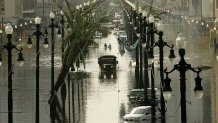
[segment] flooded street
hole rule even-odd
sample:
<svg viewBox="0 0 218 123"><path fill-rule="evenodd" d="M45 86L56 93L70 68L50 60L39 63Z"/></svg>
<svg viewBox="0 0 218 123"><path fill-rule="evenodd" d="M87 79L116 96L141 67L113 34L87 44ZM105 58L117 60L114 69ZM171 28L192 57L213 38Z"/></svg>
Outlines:
<svg viewBox="0 0 218 123"><path fill-rule="evenodd" d="M58 91L58 101L57 105L58 115L57 122L63 122L65 116L65 122L79 123L112 123L120 123L120 116L124 115L123 113L129 105L128 100L128 93L134 86L135 81L134 76L134 68L129 67L129 61L133 61L132 53L127 51L124 53L119 52L119 46L115 35L111 34L106 38L96 40L99 44L99 48L91 50L89 54L87 55L85 71L90 74L89 78L83 79L73 79L73 72L70 73L71 79L66 81L66 92L67 94L64 99L62 94L64 91ZM16 61L14 57L13 91L13 119L14 123L33 123L35 119L35 58L34 48L31 50L26 48L24 51L25 53L25 63L23 67L16 66ZM45 49L41 48L40 63L40 121L44 123L50 122L50 107L47 102L50 94L50 53L50 49ZM117 55L118 65L116 75L115 79L109 77L107 80L104 74L101 78L101 73L98 65L97 58L102 55L110 55ZM7 114L8 116L7 107L7 63L3 61L3 65L1 68L1 76L0 111L0 122L3 123L7 122ZM55 76L57 76L61 58L57 55L55 56ZM112 49L104 49L104 43L111 43ZM75 71L84 71L83 64ZM60 54L59 49L55 53ZM2 61L8 60L6 58Z"/></svg>
<svg viewBox="0 0 218 123"><path fill-rule="evenodd" d="M122 123L122 117L136 105L131 105L127 96L130 91L136 87L135 82L135 69L129 66L129 62L135 62L134 53L136 53L125 50L125 54L122 46L118 44L116 37L113 32L106 38L96 39L96 42L99 43L99 48L91 49L87 55L85 69L82 64L75 72L70 72L69 76L66 79L66 86L59 90L57 102L56 123ZM16 64L16 55L14 55L13 94L13 119L14 123L34 123L35 119L35 50L24 48L25 58L25 63L23 67L18 67ZM194 98L193 90L195 85L194 82L195 74L187 73L187 114L189 123L214 123L214 109L211 107L214 106L214 91L213 84L214 80L213 69L201 72L203 80L204 95L202 99L198 99ZM50 94L50 83L51 79L50 70L50 46L49 49L45 49L41 48L40 63L40 123L50 123L50 107L48 103L48 99ZM201 50L207 46L207 40L198 40L190 39L190 44L196 43L197 47L188 46L186 56L186 61L194 65L193 67L201 65L213 66L214 61L212 50L209 49ZM179 76L177 72L171 74L173 93L172 99L166 102L166 106L167 110L166 115L167 123L174 123L180 120L180 105ZM0 123L7 123L8 112L7 111L7 68L6 55L0 72ZM98 57L103 55L113 55L117 56L118 63L116 75L114 76L101 74L98 63ZM55 53L55 80L60 68L61 62L59 47L58 46L61 42L57 39L57 47ZM74 74L83 72L84 71L88 72L88 77L82 79L75 78ZM177 50L175 50L177 57L173 64L169 62L165 62L165 64L170 70L179 60ZM156 77L155 78L155 86L159 88L159 71L155 70ZM112 48L110 49L104 47L105 42L107 45L111 44ZM168 35L169 40L173 40L169 33ZM165 56L169 56L167 48ZM202 60L202 56L206 56L208 57ZM197 63L196 61L201 61Z"/></svg>
<svg viewBox="0 0 218 123"><path fill-rule="evenodd" d="M1 17L0 24L0 123L134 123L218 123L218 0L105 0L1 0L0 13ZM137 110L136 113L131 114L132 109L137 107L154 104L152 109L141 110ZM161 92L166 92L169 100L161 98ZM18 66L18 61L23 61L22 52L25 60L23 67ZM130 96L133 89L147 89L145 90L139 90ZM111 55L103 60L97 61L105 55ZM47 50L43 47L49 43ZM68 72L69 65L73 66ZM155 87L155 92L150 90ZM93 39L96 44L92 44ZM31 44L32 48L28 48ZM174 52L176 57L174 60Z"/></svg>
<svg viewBox="0 0 218 123"><path fill-rule="evenodd" d="M86 71L91 73L91 78L85 79L83 83L85 88L83 94L85 95L84 102L85 111L80 116L83 122L90 123L112 123L110 122L117 123L121 122L119 116L122 116L122 110L126 110L120 105L128 106L128 98L127 96L129 91L134 85L134 69L129 67L129 61L132 61L131 54L130 52L126 52L121 56L118 46L119 46L115 36L110 34L109 37L104 39L104 38L99 41L99 49L95 49L95 50L90 52L87 61L87 66ZM101 73L97 62L97 58L102 55L116 55L118 62L118 66L116 74L117 78L116 79L110 78L106 78L106 74L101 78ZM112 49L105 49L104 46L105 42L107 44L111 43ZM82 98L78 97L79 91L76 96L72 97L76 100L73 101L79 101L77 100ZM74 122L78 122L77 116L73 118ZM82 84L79 81L78 84ZM73 92L76 93L76 91ZM75 102L74 103L76 106Z"/></svg>

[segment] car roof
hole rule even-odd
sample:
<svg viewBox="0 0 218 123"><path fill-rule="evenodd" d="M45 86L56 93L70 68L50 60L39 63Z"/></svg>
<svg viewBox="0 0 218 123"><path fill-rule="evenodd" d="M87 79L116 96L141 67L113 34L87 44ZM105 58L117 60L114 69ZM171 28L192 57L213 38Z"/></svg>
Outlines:
<svg viewBox="0 0 218 123"><path fill-rule="evenodd" d="M133 91L144 91L144 89L132 89L134 90L130 90Z"/></svg>
<svg viewBox="0 0 218 123"><path fill-rule="evenodd" d="M110 57L115 58L117 57L114 55L102 55L104 56L100 56L99 59L104 58L112 58Z"/></svg>
<svg viewBox="0 0 218 123"><path fill-rule="evenodd" d="M151 108L151 106L137 106L139 107L135 107L134 110L140 109L144 109Z"/></svg>
<svg viewBox="0 0 218 123"><path fill-rule="evenodd" d="M133 89L130 91L144 91L144 89ZM160 88L155 88L153 89L158 90ZM148 88L146 89L150 89L152 88Z"/></svg>

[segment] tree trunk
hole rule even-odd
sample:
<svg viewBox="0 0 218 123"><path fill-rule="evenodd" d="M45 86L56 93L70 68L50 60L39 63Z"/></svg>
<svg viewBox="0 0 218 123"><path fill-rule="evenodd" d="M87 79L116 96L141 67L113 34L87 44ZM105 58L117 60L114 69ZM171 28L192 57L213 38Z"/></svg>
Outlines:
<svg viewBox="0 0 218 123"><path fill-rule="evenodd" d="M63 65L60 70L59 74L57 78L57 80L55 84L54 90L55 90L56 93L62 85L63 85L65 81L65 77L66 77L69 71L70 67L71 66Z"/></svg>

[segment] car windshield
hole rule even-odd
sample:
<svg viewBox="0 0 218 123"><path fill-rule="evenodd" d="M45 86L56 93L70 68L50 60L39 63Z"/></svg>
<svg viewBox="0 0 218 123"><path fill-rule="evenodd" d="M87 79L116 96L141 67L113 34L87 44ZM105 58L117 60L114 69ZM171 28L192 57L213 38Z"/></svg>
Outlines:
<svg viewBox="0 0 218 123"><path fill-rule="evenodd" d="M147 88L147 93L150 93L151 94L152 89L151 88ZM155 93L159 90L158 89L154 89Z"/></svg>
<svg viewBox="0 0 218 123"><path fill-rule="evenodd" d="M116 58L117 57L113 56L107 55L109 56L102 56L98 58L98 61L99 65L108 64L114 64L115 66L116 62Z"/></svg>
<svg viewBox="0 0 218 123"><path fill-rule="evenodd" d="M136 96L141 92L139 91L132 91L131 93L130 91L130 96Z"/></svg>
<svg viewBox="0 0 218 123"><path fill-rule="evenodd" d="M145 114L145 111L147 110L143 109L138 109L134 110L130 113L133 114Z"/></svg>
<svg viewBox="0 0 218 123"><path fill-rule="evenodd" d="M141 100L143 100L145 98L144 95L145 97L144 92L142 92L138 94L138 98ZM152 99L152 98L150 94L148 94L148 99Z"/></svg>
<svg viewBox="0 0 218 123"><path fill-rule="evenodd" d="M100 60L104 63L113 63L115 59L113 58L103 58Z"/></svg>

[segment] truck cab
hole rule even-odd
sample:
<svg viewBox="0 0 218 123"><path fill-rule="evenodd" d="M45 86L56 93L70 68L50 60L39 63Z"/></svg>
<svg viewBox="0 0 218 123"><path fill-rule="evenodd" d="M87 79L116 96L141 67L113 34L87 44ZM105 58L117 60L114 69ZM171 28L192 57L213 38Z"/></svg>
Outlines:
<svg viewBox="0 0 218 123"><path fill-rule="evenodd" d="M111 70L111 72L115 70L116 70L116 69L118 62L116 58L118 58L116 56L112 55L105 55L98 58L98 63L100 68L102 72L110 72Z"/></svg>

